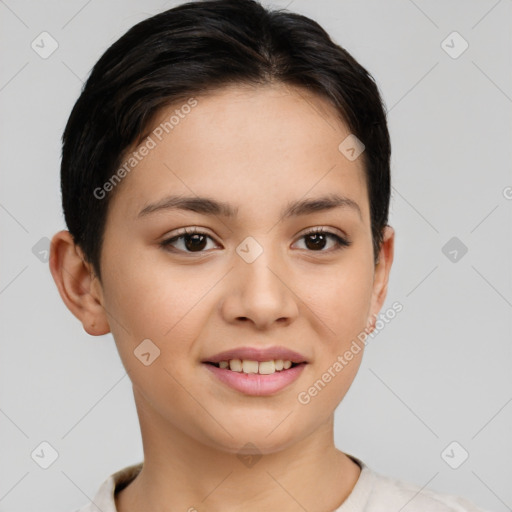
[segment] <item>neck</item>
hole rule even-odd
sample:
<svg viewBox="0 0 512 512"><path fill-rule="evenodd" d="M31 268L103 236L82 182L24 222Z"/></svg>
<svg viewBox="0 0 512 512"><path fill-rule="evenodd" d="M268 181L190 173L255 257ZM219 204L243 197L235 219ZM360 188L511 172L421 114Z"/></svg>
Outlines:
<svg viewBox="0 0 512 512"><path fill-rule="evenodd" d="M144 465L138 476L124 489L115 495L117 512L133 512L143 510L158 510L164 512L171 510L225 512L240 511L249 512L265 510L324 512L334 510L343 503L354 487L360 474L360 467L334 445L333 429L334 415L306 437L282 449L263 454L249 454L233 453L199 441L157 415L136 396L136 400L144 448Z"/></svg>

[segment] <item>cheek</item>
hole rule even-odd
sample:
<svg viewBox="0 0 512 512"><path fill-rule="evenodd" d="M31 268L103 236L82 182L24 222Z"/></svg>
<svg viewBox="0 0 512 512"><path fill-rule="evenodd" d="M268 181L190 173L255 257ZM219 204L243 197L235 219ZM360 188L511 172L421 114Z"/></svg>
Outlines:
<svg viewBox="0 0 512 512"><path fill-rule="evenodd" d="M343 263L329 271L328 275L304 281L303 285L308 292L309 300L308 305L323 322L325 329L322 338L326 339L328 346L338 345L348 341L359 333L366 325L371 302L373 278L373 268L370 261L365 255L354 252Z"/></svg>
<svg viewBox="0 0 512 512"><path fill-rule="evenodd" d="M315 418L327 420L331 413L342 400L352 384L360 366L364 349L363 337L370 307L373 276L372 267L359 258L359 262L340 268L336 277L331 276L328 286L317 290L316 296L312 297L308 305L322 321L322 331L317 338L322 346L315 350L316 359L309 378L297 397L297 401L303 409L303 413Z"/></svg>
<svg viewBox="0 0 512 512"><path fill-rule="evenodd" d="M187 406L187 397L179 383L187 382L192 368L197 362L191 352L194 341L198 336L202 321L200 316L205 314L204 303L200 300L207 292L205 282L187 283L177 280L178 276L154 265L146 265L139 259L134 260L138 263L132 266L128 261L120 261L115 270L111 271L106 305L113 319L110 323L117 348L124 366L134 386L144 395L144 399L158 409L164 406L171 396L176 409Z"/></svg>
<svg viewBox="0 0 512 512"><path fill-rule="evenodd" d="M182 391L168 372L180 382L189 381L191 372L196 371L199 357L197 342L213 308L209 293L220 278L213 272L199 272L193 265L173 266L166 264L165 257L149 257L147 249L144 254L132 254L116 260L116 264L107 269L109 281L106 285L106 307L115 319L110 323L119 354L126 369L135 385L147 392L147 399L152 401L162 389L165 396L178 396ZM152 361L148 366L144 366L144 359ZM151 355L138 357L147 353Z"/></svg>
<svg viewBox="0 0 512 512"><path fill-rule="evenodd" d="M167 263L164 250L143 248L139 250L135 248L132 252L110 258L110 266L106 260L105 269L109 280L104 287L109 292L105 294L106 306L113 314L117 314L125 324L132 338L161 338L172 336L183 319L200 303L201 299L213 285L215 281L204 273L200 273L192 266L178 266Z"/></svg>

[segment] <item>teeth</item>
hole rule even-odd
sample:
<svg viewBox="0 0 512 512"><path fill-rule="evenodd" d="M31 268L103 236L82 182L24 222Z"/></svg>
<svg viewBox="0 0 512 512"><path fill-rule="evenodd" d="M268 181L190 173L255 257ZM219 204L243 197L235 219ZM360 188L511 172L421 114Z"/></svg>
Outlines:
<svg viewBox="0 0 512 512"><path fill-rule="evenodd" d="M252 360L232 359L228 361L220 361L218 364L219 368L227 369L228 367L231 371L242 372L247 374L254 373L258 373L264 375L272 374L278 371L289 369L292 365L291 360L272 360L260 362Z"/></svg>
<svg viewBox="0 0 512 512"><path fill-rule="evenodd" d="M259 365L260 364L256 361L248 360L243 360L242 363L242 371L245 373L258 373Z"/></svg>
<svg viewBox="0 0 512 512"><path fill-rule="evenodd" d="M272 360L269 361L261 362L260 361L258 370L260 374L270 374L275 373L275 362Z"/></svg>
<svg viewBox="0 0 512 512"><path fill-rule="evenodd" d="M241 372L242 370L242 361L238 359L233 359L229 361L229 367L231 371Z"/></svg>

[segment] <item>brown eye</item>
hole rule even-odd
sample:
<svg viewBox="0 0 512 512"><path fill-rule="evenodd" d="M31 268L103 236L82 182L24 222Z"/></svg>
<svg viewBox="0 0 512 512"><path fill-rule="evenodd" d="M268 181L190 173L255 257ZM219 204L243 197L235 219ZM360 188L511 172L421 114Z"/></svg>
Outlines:
<svg viewBox="0 0 512 512"><path fill-rule="evenodd" d="M165 240L160 243L160 246L168 250L170 250L188 253L197 252L204 252L208 239L213 240L209 235L194 229L190 230L185 229L183 233ZM178 248L174 245L180 244L181 242L181 247Z"/></svg>
<svg viewBox="0 0 512 512"><path fill-rule="evenodd" d="M328 244L329 238L335 242L334 249L331 250L337 250L350 245L352 243L347 240L334 233L327 231L321 228L309 232L300 237L305 240L305 245L308 250L318 252L329 252L329 250L323 250Z"/></svg>

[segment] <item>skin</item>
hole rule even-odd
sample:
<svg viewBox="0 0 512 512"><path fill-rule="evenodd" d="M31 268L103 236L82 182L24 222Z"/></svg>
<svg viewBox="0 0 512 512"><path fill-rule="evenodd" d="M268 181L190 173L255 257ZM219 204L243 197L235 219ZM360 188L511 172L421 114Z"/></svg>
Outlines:
<svg viewBox="0 0 512 512"><path fill-rule="evenodd" d="M337 508L349 496L360 474L360 467L334 446L334 412L356 377L363 349L305 406L296 399L299 392L307 390L346 351L361 332L372 325L385 300L394 247L394 230L386 226L377 266L373 261L370 215L362 157L350 162L337 148L350 132L327 101L300 89L277 84L257 87L230 86L197 98L199 104L122 180L110 205L101 260L101 283L66 230L56 234L52 241L50 268L63 300L88 333L96 336L111 332L131 381L141 429L145 457L143 470L133 482L115 496L118 511L164 510L253 511L269 510L323 512ZM282 345L303 354L309 361L297 381L272 396L248 396L228 387L214 377L200 360L229 348L248 345L255 347ZM213 198L239 207L236 218L165 209L137 218L141 209L171 193ZM279 211L292 200L319 197L334 192L354 200L361 209L339 208L281 220ZM174 243L174 250L158 245L162 240L182 234L179 229L196 227L209 236L198 253L182 238ZM352 241L350 247L339 247L330 235L317 250L305 232L318 226ZM235 250L248 235L256 239L264 251L253 263L247 263ZM132 352L147 337L160 349L160 356L147 367ZM236 454L250 441L262 457L249 468ZM174 105L161 112L156 125L181 105Z"/></svg>

